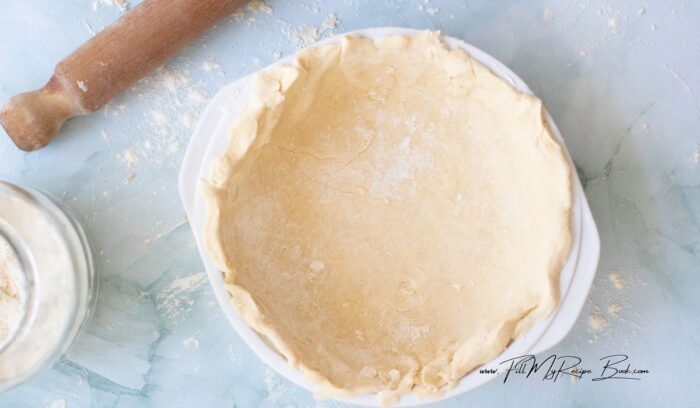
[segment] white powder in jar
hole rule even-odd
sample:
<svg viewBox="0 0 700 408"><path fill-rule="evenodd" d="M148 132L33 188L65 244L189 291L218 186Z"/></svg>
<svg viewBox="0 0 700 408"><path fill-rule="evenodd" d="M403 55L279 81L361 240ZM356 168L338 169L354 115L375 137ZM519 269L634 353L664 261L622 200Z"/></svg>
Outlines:
<svg viewBox="0 0 700 408"><path fill-rule="evenodd" d="M21 282L23 281L22 272L17 259L9 244L0 236L0 346L9 339L16 328L22 314L22 303Z"/></svg>
<svg viewBox="0 0 700 408"><path fill-rule="evenodd" d="M6 246L0 254L3 280L11 283L3 286L13 287L12 293L19 293L19 297L0 294L5 300L0 305L0 319L14 320L4 342L0 344L0 391L21 383L61 356L72 342L89 313L94 297L92 293L94 272L84 236L73 221L49 199L41 194L0 181L0 225L3 233L0 238ZM26 270L21 260L25 258L32 260Z"/></svg>

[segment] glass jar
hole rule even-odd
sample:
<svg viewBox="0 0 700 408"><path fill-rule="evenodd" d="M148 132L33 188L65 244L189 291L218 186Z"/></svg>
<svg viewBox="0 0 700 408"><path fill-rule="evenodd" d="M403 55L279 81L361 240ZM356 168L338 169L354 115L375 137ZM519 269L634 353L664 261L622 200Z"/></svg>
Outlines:
<svg viewBox="0 0 700 408"><path fill-rule="evenodd" d="M55 362L68 348L87 321L92 312L96 298L96 282L92 254L84 232L76 220L43 193L0 181L0 244L5 250L0 247L0 266L0 277L4 277L5 291L0 290L0 322L5 322L4 339L0 338L0 390L6 389L22 382Z"/></svg>

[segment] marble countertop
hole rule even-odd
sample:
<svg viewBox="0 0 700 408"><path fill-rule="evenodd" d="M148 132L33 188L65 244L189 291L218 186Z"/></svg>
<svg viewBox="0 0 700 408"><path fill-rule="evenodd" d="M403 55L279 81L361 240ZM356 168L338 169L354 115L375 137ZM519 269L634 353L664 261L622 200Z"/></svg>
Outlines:
<svg viewBox="0 0 700 408"><path fill-rule="evenodd" d="M0 179L43 189L58 197L79 216L94 245L101 288L95 315L87 330L62 360L24 385L0 394L0 407L162 407L345 406L332 401L319 401L265 367L240 339L224 318L209 287L178 197L177 172L194 123L209 97L225 84L307 44L334 33L375 26L401 26L439 30L478 46L516 71L544 101L557 122L578 170L601 235L602 251L597 277L579 321L565 340L544 355L577 355L598 374L601 356L625 353L634 367L650 370L640 381L614 381L517 379L491 382L462 396L435 405L441 407L473 406L692 406L700 389L700 377L693 371L700 363L700 153L700 5L697 1L509 0L302 1L270 0L226 20L159 70L95 114L69 121L57 141L45 149L29 154L17 151L6 136L0 133ZM38 88L49 78L55 63L123 13L117 0L5 0L0 15L0 104L16 93Z"/></svg>

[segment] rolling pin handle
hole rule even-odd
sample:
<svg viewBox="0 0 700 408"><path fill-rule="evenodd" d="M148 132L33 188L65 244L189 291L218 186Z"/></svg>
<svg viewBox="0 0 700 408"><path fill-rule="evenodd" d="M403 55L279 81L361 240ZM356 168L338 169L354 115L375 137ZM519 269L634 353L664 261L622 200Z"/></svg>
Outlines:
<svg viewBox="0 0 700 408"><path fill-rule="evenodd" d="M72 102L73 100L59 81L53 78L41 89L16 95L12 97L0 113L0 122L12 140L21 150L28 151L37 150L49 144L54 138L65 121L70 117L88 113Z"/></svg>

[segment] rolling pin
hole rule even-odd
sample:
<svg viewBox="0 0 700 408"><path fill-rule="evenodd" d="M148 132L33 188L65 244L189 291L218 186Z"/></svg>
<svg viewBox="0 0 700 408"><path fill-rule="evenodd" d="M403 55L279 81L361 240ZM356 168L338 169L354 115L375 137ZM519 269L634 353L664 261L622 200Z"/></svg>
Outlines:
<svg viewBox="0 0 700 408"><path fill-rule="evenodd" d="M88 114L97 110L155 68L159 66L180 49L197 38L219 21L239 7L245 0L145 0L79 48L59 63L47 84L42 89L13 96L0 113L0 123L18 147L26 151L34 151L50 143L66 120L75 116Z"/></svg>

